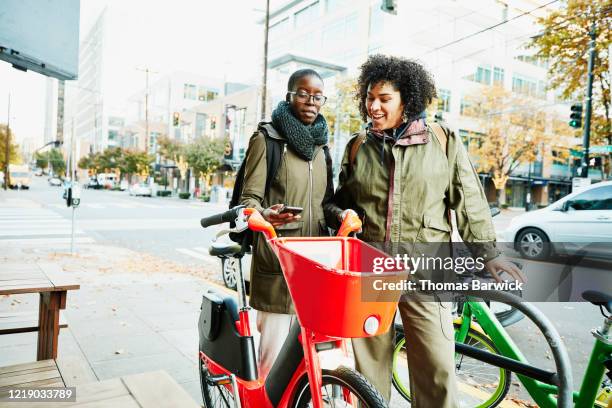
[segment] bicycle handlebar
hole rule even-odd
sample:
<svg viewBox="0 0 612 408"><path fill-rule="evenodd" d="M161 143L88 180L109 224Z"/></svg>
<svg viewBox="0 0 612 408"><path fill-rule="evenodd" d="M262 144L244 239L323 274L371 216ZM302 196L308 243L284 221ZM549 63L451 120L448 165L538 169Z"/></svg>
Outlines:
<svg viewBox="0 0 612 408"><path fill-rule="evenodd" d="M204 228L232 221L236 219L238 215L238 211L245 206L236 206L222 213L212 215L212 216L202 218L200 221L201 226Z"/></svg>

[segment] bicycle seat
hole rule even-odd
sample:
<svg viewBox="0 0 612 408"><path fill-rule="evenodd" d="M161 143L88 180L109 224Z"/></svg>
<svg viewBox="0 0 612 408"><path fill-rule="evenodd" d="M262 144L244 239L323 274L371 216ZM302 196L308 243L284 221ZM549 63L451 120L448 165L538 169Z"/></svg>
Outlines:
<svg viewBox="0 0 612 408"><path fill-rule="evenodd" d="M209 249L209 254L213 256L229 256L234 255L240 252L241 248L239 244L231 242L213 242Z"/></svg>
<svg viewBox="0 0 612 408"><path fill-rule="evenodd" d="M586 300L593 304L598 306L602 306L606 308L608 312L612 314L612 296L608 294L601 292L593 290L587 290L582 293L582 297Z"/></svg>

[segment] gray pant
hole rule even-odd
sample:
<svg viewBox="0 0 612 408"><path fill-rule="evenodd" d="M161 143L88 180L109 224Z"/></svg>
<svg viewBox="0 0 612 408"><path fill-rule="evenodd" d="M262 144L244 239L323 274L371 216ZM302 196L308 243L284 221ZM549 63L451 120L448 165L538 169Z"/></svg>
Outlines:
<svg viewBox="0 0 612 408"><path fill-rule="evenodd" d="M410 301L402 301L398 306L404 328L412 399L411 407L422 408L438 407L443 408L456 407L457 389L454 366L454 333L450 303ZM370 338L356 339L352 340L357 370L365 376L381 393L389 401L391 396L392 376L392 359L394 344L394 331L392 328L388 333Z"/></svg>

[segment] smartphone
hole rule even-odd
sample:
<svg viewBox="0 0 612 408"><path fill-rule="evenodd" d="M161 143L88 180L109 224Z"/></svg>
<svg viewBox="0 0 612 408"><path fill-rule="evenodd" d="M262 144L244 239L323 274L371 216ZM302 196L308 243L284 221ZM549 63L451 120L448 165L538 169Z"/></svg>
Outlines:
<svg viewBox="0 0 612 408"><path fill-rule="evenodd" d="M281 214L290 213L294 215L296 215L300 214L303 210L304 209L300 207L288 206L284 206L280 211L279 213Z"/></svg>

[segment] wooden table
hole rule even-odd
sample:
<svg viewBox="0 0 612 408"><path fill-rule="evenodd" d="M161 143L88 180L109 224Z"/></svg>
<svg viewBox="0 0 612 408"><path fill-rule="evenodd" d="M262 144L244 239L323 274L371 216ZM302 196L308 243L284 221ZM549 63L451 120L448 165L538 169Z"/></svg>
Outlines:
<svg viewBox="0 0 612 408"><path fill-rule="evenodd" d="M58 340L60 325L60 316L59 311L66 308L66 301L67 291L80 289L80 285L67 280L64 276L44 270L44 264L7 264L0 266L0 295L9 295L33 293L38 293L40 297L38 316L38 326L33 328L28 326L17 328L12 325L10 331L0 332L2 334L33 331L38 329L38 339L37 360L57 359ZM2 316L0 316L0 324L2 321Z"/></svg>
<svg viewBox="0 0 612 408"><path fill-rule="evenodd" d="M156 371L125 376L76 386L76 402L30 402L27 406L40 406L47 408L83 406L89 407L138 408L159 407L178 408L198 408L199 406L183 388L171 377L164 371ZM63 387L64 384L54 360L47 360L32 363L0 368L0 399L7 398L10 389L21 388L50 387ZM26 406L23 402L8 402L4 400L0 405L8 407L15 407L22 408Z"/></svg>

